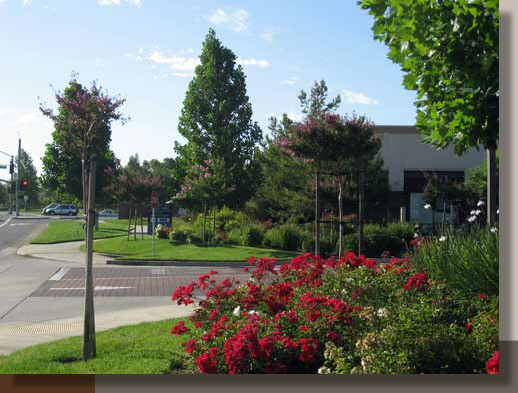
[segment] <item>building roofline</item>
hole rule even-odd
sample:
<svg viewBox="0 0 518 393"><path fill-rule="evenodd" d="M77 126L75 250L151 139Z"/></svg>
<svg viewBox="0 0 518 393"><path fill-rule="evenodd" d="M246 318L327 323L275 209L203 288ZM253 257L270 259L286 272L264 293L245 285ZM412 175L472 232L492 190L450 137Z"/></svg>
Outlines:
<svg viewBox="0 0 518 393"><path fill-rule="evenodd" d="M375 125L374 127L376 132L383 133L389 133L410 134L418 134L419 132L415 126L411 125Z"/></svg>

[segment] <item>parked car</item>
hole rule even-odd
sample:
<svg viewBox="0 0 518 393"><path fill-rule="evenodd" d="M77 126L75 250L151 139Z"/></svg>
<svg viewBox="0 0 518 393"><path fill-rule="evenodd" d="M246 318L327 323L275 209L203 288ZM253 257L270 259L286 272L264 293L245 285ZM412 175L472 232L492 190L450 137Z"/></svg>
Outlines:
<svg viewBox="0 0 518 393"><path fill-rule="evenodd" d="M43 214L47 214L47 209L55 208L56 207L60 205L57 203L50 203L50 204L43 208L42 213Z"/></svg>
<svg viewBox="0 0 518 393"><path fill-rule="evenodd" d="M78 213L78 209L75 205L61 204L63 205L58 205L52 208L47 208L45 214L52 215L77 215Z"/></svg>
<svg viewBox="0 0 518 393"><path fill-rule="evenodd" d="M118 217L118 212L111 209L105 209L97 213L100 215L98 216L109 217Z"/></svg>

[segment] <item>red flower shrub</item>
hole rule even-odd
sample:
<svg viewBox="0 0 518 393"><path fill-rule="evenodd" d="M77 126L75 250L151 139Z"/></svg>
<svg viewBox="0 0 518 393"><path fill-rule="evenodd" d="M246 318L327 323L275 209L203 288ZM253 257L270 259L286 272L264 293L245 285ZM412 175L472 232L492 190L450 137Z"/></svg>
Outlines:
<svg viewBox="0 0 518 393"><path fill-rule="evenodd" d="M499 374L499 351L495 351L490 359L486 361L486 370L487 374Z"/></svg>
<svg viewBox="0 0 518 393"><path fill-rule="evenodd" d="M269 258L249 259L254 268L251 280L238 287L238 280L226 278L218 284L209 278L216 272L199 276L198 281L177 289L172 298L180 304L190 304L195 290L205 291L206 299L200 302L200 308L190 317L197 329L192 332L193 337L184 345L187 353L193 357L191 363L202 373L314 373L323 365L325 348L332 343L351 353L351 359L363 360L363 355L354 353L358 343L367 332L378 334L386 322L393 323L397 317L390 307L399 302L410 304L415 301L415 296L407 296L405 291L416 290L423 297L425 307L434 307L433 303L441 303L451 293L439 290L435 282L430 283L426 274L415 271L408 258L393 258L382 268L372 260L347 252L340 259L330 258L325 260L309 253L294 257L289 263L276 268L274 260ZM498 353L486 362L487 373L498 371ZM173 328L173 334L184 334L187 329L182 322ZM471 319L464 315L464 329L471 334ZM380 317L380 307L385 309L386 316ZM489 303L477 303L482 307Z"/></svg>
<svg viewBox="0 0 518 393"><path fill-rule="evenodd" d="M417 290L421 292L425 289L424 285L429 285L429 282L427 281L427 277L425 273L416 273L418 274L413 275L408 279L406 284L404 286L404 290L410 290L413 286Z"/></svg>
<svg viewBox="0 0 518 393"><path fill-rule="evenodd" d="M187 327L185 327L185 323L184 321L180 321L177 325L174 326L171 333L175 335L180 335L185 333L188 331L189 331Z"/></svg>
<svg viewBox="0 0 518 393"><path fill-rule="evenodd" d="M209 352L205 352L197 358L197 364L199 368L202 373L212 374L216 374L218 371L218 362L217 357L218 351L218 347L212 347Z"/></svg>

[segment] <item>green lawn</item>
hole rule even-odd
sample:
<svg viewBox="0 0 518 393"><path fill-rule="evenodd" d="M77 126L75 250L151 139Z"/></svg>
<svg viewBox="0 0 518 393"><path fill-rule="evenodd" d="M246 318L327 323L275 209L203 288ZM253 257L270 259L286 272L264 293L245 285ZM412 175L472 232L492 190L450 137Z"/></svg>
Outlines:
<svg viewBox="0 0 518 393"><path fill-rule="evenodd" d="M49 224L48 229L32 241L33 244L48 244L84 240L84 230L80 221L55 221L50 223ZM127 224L115 222L99 223L99 231L94 231L94 238L96 239L120 236L127 234Z"/></svg>
<svg viewBox="0 0 518 393"><path fill-rule="evenodd" d="M166 239L156 239L156 256L152 256L152 237L146 234L143 241L138 236L136 242L131 236L129 241L124 237L113 238L94 243L94 251L107 254L122 255L119 260L168 260L191 261L246 261L253 255L257 257L275 257L278 259L288 259L293 257L296 253L286 251L248 247L227 245L219 245L215 247L203 247L196 245L177 242L173 243ZM80 247L84 250L84 245Z"/></svg>
<svg viewBox="0 0 518 393"><path fill-rule="evenodd" d="M121 327L96 333L97 357L87 362L82 361L82 336L78 336L43 344L36 345L13 353L7 356L0 356L0 374L93 374L148 374L185 373L184 363L186 353L181 343L189 339L188 334L177 336L171 334L172 327L181 320L185 321L187 327L192 328L192 324L186 318L181 318Z"/></svg>

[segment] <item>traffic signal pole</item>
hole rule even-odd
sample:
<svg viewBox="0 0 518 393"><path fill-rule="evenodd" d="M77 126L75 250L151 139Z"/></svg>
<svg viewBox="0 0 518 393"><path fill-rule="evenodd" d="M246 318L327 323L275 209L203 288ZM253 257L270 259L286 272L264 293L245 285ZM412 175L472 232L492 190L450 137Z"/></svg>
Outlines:
<svg viewBox="0 0 518 393"><path fill-rule="evenodd" d="M19 216L19 203L18 198L20 186L21 173L21 137L19 140L18 154L17 163L17 172L16 191L16 216Z"/></svg>

